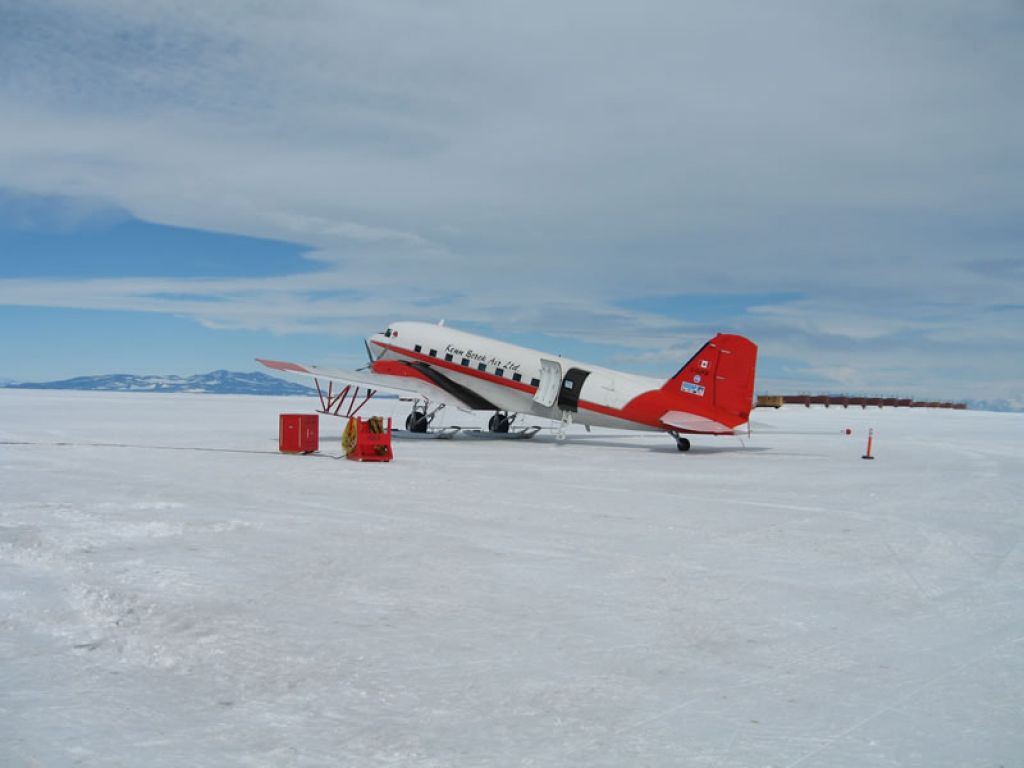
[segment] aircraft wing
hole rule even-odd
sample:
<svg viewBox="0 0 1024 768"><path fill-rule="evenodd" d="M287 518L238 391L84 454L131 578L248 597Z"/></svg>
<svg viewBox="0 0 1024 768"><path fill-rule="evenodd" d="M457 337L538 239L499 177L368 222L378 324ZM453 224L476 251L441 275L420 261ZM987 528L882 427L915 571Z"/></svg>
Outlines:
<svg viewBox="0 0 1024 768"><path fill-rule="evenodd" d="M466 403L422 377L380 374L367 370L354 370L340 369L255 358L263 366L279 371L351 384L371 389L407 396L417 396L438 404L442 403L468 410Z"/></svg>

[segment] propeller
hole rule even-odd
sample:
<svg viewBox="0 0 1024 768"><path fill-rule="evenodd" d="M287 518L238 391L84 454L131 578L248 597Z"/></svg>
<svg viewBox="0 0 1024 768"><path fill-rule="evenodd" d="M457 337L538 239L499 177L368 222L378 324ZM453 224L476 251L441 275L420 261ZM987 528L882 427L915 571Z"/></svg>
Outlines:
<svg viewBox="0 0 1024 768"><path fill-rule="evenodd" d="M368 342L364 338L364 347L365 347L368 359L368 363L356 370L361 371L371 369L374 359Z"/></svg>

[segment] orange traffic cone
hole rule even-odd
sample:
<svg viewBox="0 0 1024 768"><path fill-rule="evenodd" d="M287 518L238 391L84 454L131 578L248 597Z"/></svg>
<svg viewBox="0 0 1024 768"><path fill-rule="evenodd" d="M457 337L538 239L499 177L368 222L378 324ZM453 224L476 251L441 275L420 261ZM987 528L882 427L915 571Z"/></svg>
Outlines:
<svg viewBox="0 0 1024 768"><path fill-rule="evenodd" d="M873 437L873 429L869 429L866 452L862 457L862 459L873 460L874 458L871 454L872 449Z"/></svg>

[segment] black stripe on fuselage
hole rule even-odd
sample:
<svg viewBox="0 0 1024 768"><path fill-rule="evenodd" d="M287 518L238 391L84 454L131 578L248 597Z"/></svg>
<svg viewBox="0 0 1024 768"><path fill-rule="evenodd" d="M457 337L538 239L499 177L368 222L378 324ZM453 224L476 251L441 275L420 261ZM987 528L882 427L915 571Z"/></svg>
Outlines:
<svg viewBox="0 0 1024 768"><path fill-rule="evenodd" d="M407 365L428 378L436 385L465 403L467 407L476 410L500 410L497 406L471 390L447 377L435 368L426 363L415 361L402 361Z"/></svg>

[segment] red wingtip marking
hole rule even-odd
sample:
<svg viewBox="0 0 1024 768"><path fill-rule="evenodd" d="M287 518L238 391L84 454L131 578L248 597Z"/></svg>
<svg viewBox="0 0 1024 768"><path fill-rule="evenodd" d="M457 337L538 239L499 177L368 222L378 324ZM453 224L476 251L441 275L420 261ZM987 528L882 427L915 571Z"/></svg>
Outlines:
<svg viewBox="0 0 1024 768"><path fill-rule="evenodd" d="M256 361L269 368L285 371L292 371L306 373L307 369L299 365L289 362L268 360L264 359L256 358Z"/></svg>

